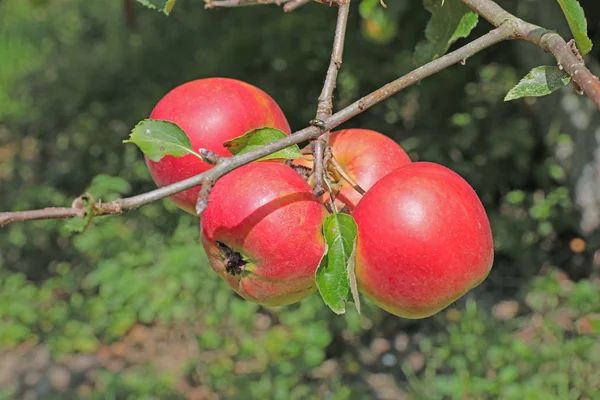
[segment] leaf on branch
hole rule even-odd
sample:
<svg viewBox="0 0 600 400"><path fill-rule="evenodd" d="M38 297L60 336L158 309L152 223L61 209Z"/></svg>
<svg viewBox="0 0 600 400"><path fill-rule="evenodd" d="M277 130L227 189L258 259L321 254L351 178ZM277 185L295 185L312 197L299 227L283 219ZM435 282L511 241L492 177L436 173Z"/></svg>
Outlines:
<svg viewBox="0 0 600 400"><path fill-rule="evenodd" d="M352 216L345 214L332 214L325 221L323 225L323 232L326 243L326 250L316 273L316 283L319 291L325 303L337 314L343 314L346 310L345 306L351 294L356 294L355 303L360 310L354 274L354 264L353 260L355 243L357 235L357 226Z"/></svg>
<svg viewBox="0 0 600 400"><path fill-rule="evenodd" d="M90 225L92 220L94 216L94 212L95 200L88 192L75 200L74 205L77 204L81 207L85 207L86 211L84 217L76 217L65 222L64 227L67 233L82 233Z"/></svg>
<svg viewBox="0 0 600 400"><path fill-rule="evenodd" d="M234 155L243 154L288 136L284 132L274 128L265 127L247 132L247 133L234 139L224 142L223 145ZM282 159L295 159L303 157L298 145L293 145L259 159L261 160Z"/></svg>
<svg viewBox="0 0 600 400"><path fill-rule="evenodd" d="M128 140L123 141L123 143L135 143L149 159L155 162L159 161L165 156L170 155L176 157L180 157L188 154L192 154L201 158L197 153L193 151L191 143L187 135L174 123L167 121L146 119L140 122L132 131Z"/></svg>
<svg viewBox="0 0 600 400"><path fill-rule="evenodd" d="M432 14L425 31L425 40L416 45L414 60L417 65L422 65L444 55L452 44L459 39L467 37L477 24L478 20L478 14L474 13L459 0L424 0L424 7Z"/></svg>
<svg viewBox="0 0 600 400"><path fill-rule="evenodd" d="M533 69L514 87L505 96L504 101L508 101L525 97L538 97L547 95L569 84L571 78L567 73L554 66L540 66Z"/></svg>
<svg viewBox="0 0 600 400"><path fill-rule="evenodd" d="M584 11L578 0L557 0L566 18L578 48L582 56L588 53L592 49L593 44L587 34L587 23Z"/></svg>
<svg viewBox="0 0 600 400"><path fill-rule="evenodd" d="M163 13L168 16L173 8L175 4L176 0L136 0L140 3L149 8L154 9L158 11Z"/></svg>
<svg viewBox="0 0 600 400"><path fill-rule="evenodd" d="M113 201L122 195L131 191L131 187L128 181L120 177L112 176L105 174L101 174L94 177L86 191L93 194L98 199L102 199L103 202Z"/></svg>

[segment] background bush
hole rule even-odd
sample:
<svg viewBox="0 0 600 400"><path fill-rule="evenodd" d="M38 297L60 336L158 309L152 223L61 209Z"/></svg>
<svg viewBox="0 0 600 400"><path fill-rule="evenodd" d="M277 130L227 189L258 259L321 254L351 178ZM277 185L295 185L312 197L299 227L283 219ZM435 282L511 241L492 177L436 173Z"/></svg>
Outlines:
<svg viewBox="0 0 600 400"><path fill-rule="evenodd" d="M491 399L600 399L600 285L597 230L586 227L578 191L594 157L597 111L568 88L546 99L503 103L504 94L534 65L553 61L527 43L503 43L416 85L344 125L378 130L397 140L414 158L442 163L462 174L476 189L491 217L496 249L495 267L485 284L438 316L421 321L400 320L367 304L362 317L352 311L340 318L328 311L316 295L292 307L265 308L240 300L211 270L200 245L197 221L163 200L120 217L99 218L82 234L74 234L77 221L44 221L12 225L0 231L0 398L175 399L179 398L278 399ZM146 117L158 99L177 84L206 76L227 76L244 80L264 89L278 101L295 130L311 120L329 58L336 10L314 4L287 15L275 6L207 11L200 0L180 1L169 19L132 2L84 2L72 0L22 0L0 2L0 210L15 210L67 204L86 190L104 201L154 188L138 148L120 143L137 121ZM386 11L366 0L351 13L346 54L336 98L338 109L413 68L413 48L422 38L428 15L419 2L393 0ZM525 18L569 34L557 5L538 0L502 4ZM581 2L588 13L590 36L600 44L600 5L590 0ZM598 72L598 49L589 54L590 66ZM481 20L475 36L490 28Z"/></svg>

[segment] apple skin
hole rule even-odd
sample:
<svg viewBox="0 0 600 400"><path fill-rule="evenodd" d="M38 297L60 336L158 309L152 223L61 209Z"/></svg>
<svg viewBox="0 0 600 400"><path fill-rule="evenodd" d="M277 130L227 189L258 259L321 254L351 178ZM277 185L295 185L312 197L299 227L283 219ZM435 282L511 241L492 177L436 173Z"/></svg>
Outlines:
<svg viewBox="0 0 600 400"><path fill-rule="evenodd" d="M332 132L329 139L329 143L334 157L352 179L362 188L367 191L378 181L394 170L410 163L410 158L398 144L388 137L378 132L372 130L355 128ZM363 196L341 177L336 176L341 184L338 194L334 192L336 199L336 205L340 208L346 205L351 212ZM299 165L312 167L312 161L301 159L294 162ZM326 193L322 198L322 202L330 202L330 196Z"/></svg>
<svg viewBox="0 0 600 400"><path fill-rule="evenodd" d="M210 150L222 156L231 156L230 152L223 146L224 142L240 136L251 130L264 127L271 127L279 129L288 134L292 131L281 109L273 99L263 91L245 82L228 78L205 78L184 83L167 93L156 105L150 115L150 119L166 120L177 124L189 137L194 151L202 148ZM187 155L180 157L167 156L158 162L154 162L146 157L146 164L155 183L160 187L168 185L202 173L211 168L210 164L204 162L194 155ZM188 213L195 214L196 199L201 186L197 186L169 197L171 201Z"/></svg>
<svg viewBox="0 0 600 400"><path fill-rule="evenodd" d="M377 183L366 193L353 212L358 228L355 271L359 290L364 296L383 309L397 316L412 319L425 318L438 312L481 283L490 272L493 261L493 245L491 228L484 207L473 189L460 175L441 165L428 162L415 162L395 170Z"/></svg>
<svg viewBox="0 0 600 400"><path fill-rule="evenodd" d="M322 234L322 224L327 215L325 208L314 195L309 185L289 166L276 162L267 161L251 163L233 171L217 181L210 194L208 206L201 216L201 239L213 269L243 298L263 305L276 306L291 304L301 300L315 291L315 273L324 252L325 244ZM236 257L245 259L246 265L234 265Z"/></svg>

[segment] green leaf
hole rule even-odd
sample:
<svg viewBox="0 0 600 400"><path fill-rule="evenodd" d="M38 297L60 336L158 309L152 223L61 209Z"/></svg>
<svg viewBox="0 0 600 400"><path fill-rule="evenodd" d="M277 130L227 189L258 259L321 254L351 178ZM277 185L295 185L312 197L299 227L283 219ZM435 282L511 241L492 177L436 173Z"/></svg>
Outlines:
<svg viewBox="0 0 600 400"><path fill-rule="evenodd" d="M128 140L123 141L123 143L134 143L142 150L147 157L153 161L158 162L165 156L170 155L176 157L180 157L188 154L192 154L201 158L197 153L193 151L191 143L187 135L173 122L147 119L140 122L132 131Z"/></svg>
<svg viewBox="0 0 600 400"><path fill-rule="evenodd" d="M140 3L149 8L158 10L168 16L175 4L176 0L136 0Z"/></svg>
<svg viewBox="0 0 600 400"><path fill-rule="evenodd" d="M541 66L533 69L515 86L509 91L505 97L504 101L508 101L524 97L538 97L547 95L567 85L570 81L570 76L565 72L554 66Z"/></svg>
<svg viewBox="0 0 600 400"><path fill-rule="evenodd" d="M103 174L95 176L86 191L93 194L96 198L101 199L105 202L114 200L123 194L128 193L131 189L129 182L122 178Z"/></svg>
<svg viewBox="0 0 600 400"><path fill-rule="evenodd" d="M345 214L332 214L324 220L323 231L326 243L326 252L316 272L316 283L320 293L325 303L337 314L343 314L346 310L345 305L348 300L351 293L351 279L354 284L352 291L357 293L356 288L353 270L354 264L352 260L357 234L357 226L352 216ZM349 278L349 269L353 269L351 275Z"/></svg>
<svg viewBox="0 0 600 400"><path fill-rule="evenodd" d="M587 23L584 11L578 0L557 0L566 18L578 48L582 56L588 53L593 48L593 43L587 35Z"/></svg>
<svg viewBox="0 0 600 400"><path fill-rule="evenodd" d="M478 15L472 11L459 0L424 0L424 7L432 14L425 31L426 40L422 41L416 46L414 60L417 65L422 65L444 55L452 44L459 39L467 37L478 22Z"/></svg>
<svg viewBox="0 0 600 400"><path fill-rule="evenodd" d="M274 128L265 127L247 132L247 133L234 139L227 141L223 144L233 155L243 154L288 136L284 132ZM282 159L295 159L303 157L298 145L293 145L262 158L259 160Z"/></svg>
<svg viewBox="0 0 600 400"><path fill-rule="evenodd" d="M81 201L86 208L86 212L85 216L81 217L76 217L66 221L64 227L67 233L82 233L90 224L94 216L93 212L94 210L95 200L88 192L78 198L76 201Z"/></svg>

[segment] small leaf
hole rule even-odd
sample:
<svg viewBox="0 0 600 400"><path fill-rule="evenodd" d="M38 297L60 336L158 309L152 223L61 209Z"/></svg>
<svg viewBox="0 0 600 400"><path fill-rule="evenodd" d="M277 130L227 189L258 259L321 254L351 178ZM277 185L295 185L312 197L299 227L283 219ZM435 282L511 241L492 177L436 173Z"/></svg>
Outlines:
<svg viewBox="0 0 600 400"><path fill-rule="evenodd" d="M64 227L68 233L82 233L88 225L84 218L77 217L66 221L65 220Z"/></svg>
<svg viewBox="0 0 600 400"><path fill-rule="evenodd" d="M201 157L193 151L191 143L187 135L173 122L147 119L140 122L132 131L128 140L123 141L123 143L134 143L141 149L148 158L155 162L159 161L165 156L170 155L176 157L180 157L188 154L192 154Z"/></svg>
<svg viewBox="0 0 600 400"><path fill-rule="evenodd" d="M592 49L593 44L587 34L587 23L584 11L578 0L557 0L566 18L578 48L582 56L588 53Z"/></svg>
<svg viewBox="0 0 600 400"><path fill-rule="evenodd" d="M175 4L176 0L136 0L140 3L149 8L158 10L168 16Z"/></svg>
<svg viewBox="0 0 600 400"><path fill-rule="evenodd" d="M256 129L236 138L225 142L223 144L233 155L243 154L288 136L284 132L274 128L265 127L265 128ZM259 160L284 159L295 159L303 157L298 145L293 145L264 157Z"/></svg>
<svg viewBox="0 0 600 400"><path fill-rule="evenodd" d="M94 177L86 191L94 194L95 198L101 199L105 202L114 200L123 194L128 193L131 189L130 183L120 177L111 176L106 174L101 174Z"/></svg>
<svg viewBox="0 0 600 400"><path fill-rule="evenodd" d="M424 0L424 7L432 14L425 31L426 40L422 41L416 46L414 60L417 65L422 65L444 55L452 44L459 39L467 37L478 22L478 14L474 13L459 0Z"/></svg>
<svg viewBox="0 0 600 400"><path fill-rule="evenodd" d="M355 241L357 234L357 226L352 216L345 214L332 214L324 220L323 231L327 247L326 253L321 261L316 273L316 283L320 293L325 303L337 314L342 314L346 312L345 304L349 299L350 293L349 264L354 264L351 260L354 250Z"/></svg>
<svg viewBox="0 0 600 400"><path fill-rule="evenodd" d="M81 217L76 217L69 220L65 222L64 227L68 233L82 233L90 224L94 216L94 210L95 202L93 197L88 193L86 193L78 198L75 202L80 201L86 208L86 212L85 216Z"/></svg>
<svg viewBox="0 0 600 400"><path fill-rule="evenodd" d="M541 66L533 69L514 87L506 95L504 101L508 101L524 97L538 97L547 95L567 85L570 81L570 76L565 72L554 66Z"/></svg>

